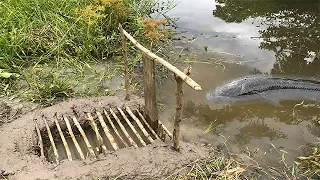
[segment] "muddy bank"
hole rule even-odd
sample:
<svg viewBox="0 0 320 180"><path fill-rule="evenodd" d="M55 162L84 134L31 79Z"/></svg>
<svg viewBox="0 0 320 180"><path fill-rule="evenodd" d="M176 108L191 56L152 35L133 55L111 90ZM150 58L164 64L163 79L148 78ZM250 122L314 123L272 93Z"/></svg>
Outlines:
<svg viewBox="0 0 320 180"><path fill-rule="evenodd" d="M101 177L111 177L120 176L124 179L139 179L154 178L159 179L167 176L183 166L198 158L205 158L208 154L208 148L190 143L182 143L182 147L181 152L176 152L170 149L172 142L163 142L158 140L151 144L141 148L132 147L121 149L117 151L111 151L106 155L102 154L98 156L98 160L93 160L87 159L84 161L75 160L71 162L65 160L61 161L58 166L40 158L36 149L36 136L34 120L40 125L40 129L44 129L44 124L42 118L46 118L50 126L54 125L53 118L56 115L77 116L80 123L85 123L85 113L99 111L110 108L128 106L133 109L143 107L143 100L136 96L132 96L130 101L126 102L121 95L114 96L71 100L43 109L34 111L20 117L10 123L3 124L0 128L0 179L4 177L12 179L79 179L89 179ZM63 121L60 120L62 129L64 128Z"/></svg>
<svg viewBox="0 0 320 180"><path fill-rule="evenodd" d="M38 107L37 105L29 102L21 102L21 100L17 99L10 99L7 97L0 97L0 128L3 124L8 123L9 123L18 118L22 115L34 110Z"/></svg>

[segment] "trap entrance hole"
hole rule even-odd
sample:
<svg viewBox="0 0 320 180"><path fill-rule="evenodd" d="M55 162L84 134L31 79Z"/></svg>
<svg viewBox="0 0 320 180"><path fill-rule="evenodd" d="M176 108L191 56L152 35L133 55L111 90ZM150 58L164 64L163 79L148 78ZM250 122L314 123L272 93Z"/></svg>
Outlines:
<svg viewBox="0 0 320 180"><path fill-rule="evenodd" d="M103 154L123 148L130 147L142 147L147 145L153 143L155 139L159 139L159 137L145 120L141 112L137 109L133 111L128 107L122 109L120 108L105 110L103 112L87 113L85 117L81 117L80 125L79 120L80 118L67 116L55 117L53 121L55 122L53 126L49 127L46 119L42 119L46 123L46 127L38 131L40 150L39 156L43 156L47 161L59 163L61 161L67 159L70 161L77 160L81 160L89 158L97 158L98 155ZM159 125L164 126L160 123Z"/></svg>

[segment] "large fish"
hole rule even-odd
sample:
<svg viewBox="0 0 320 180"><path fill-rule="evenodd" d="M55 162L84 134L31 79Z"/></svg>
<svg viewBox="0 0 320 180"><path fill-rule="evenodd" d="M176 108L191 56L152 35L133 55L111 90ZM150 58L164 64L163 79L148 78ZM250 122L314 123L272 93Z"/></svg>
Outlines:
<svg viewBox="0 0 320 180"><path fill-rule="evenodd" d="M264 100L275 105L280 106L279 102L283 100L297 100L316 101L320 101L320 81L311 80L305 79L294 79L277 77L261 76L252 76L250 77L243 77L232 81L214 89L207 93L206 97L209 101L217 104L228 103L246 102L258 100Z"/></svg>

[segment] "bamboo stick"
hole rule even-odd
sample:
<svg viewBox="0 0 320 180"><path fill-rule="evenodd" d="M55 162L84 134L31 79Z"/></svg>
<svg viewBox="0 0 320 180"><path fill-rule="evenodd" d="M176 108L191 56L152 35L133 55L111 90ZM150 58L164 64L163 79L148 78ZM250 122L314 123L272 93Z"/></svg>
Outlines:
<svg viewBox="0 0 320 180"><path fill-rule="evenodd" d="M170 138L172 139L173 137L172 133L165 127L163 123L159 121L159 124Z"/></svg>
<svg viewBox="0 0 320 180"><path fill-rule="evenodd" d="M169 63L163 59L159 57L153 53L149 50L144 47L135 40L132 36L119 26L119 30L139 49L149 56L151 58L160 63L166 67L171 71L177 75L179 77L191 87L195 90L202 90L201 86L184 73L182 72L174 66Z"/></svg>
<svg viewBox="0 0 320 180"><path fill-rule="evenodd" d="M128 65L128 58L127 51L126 38L123 32L124 31L120 31L122 42L122 47L124 63L125 80L125 85L126 93L125 100L130 100L130 94L129 90L130 86L129 82ZM120 24L119 23L119 28L122 29L122 25Z"/></svg>
<svg viewBox="0 0 320 180"><path fill-rule="evenodd" d="M112 109L110 107L110 111L114 118L115 118L121 129L129 141L131 145L135 146L133 147L138 147L137 145L130 136L123 125L122 124L120 120L116 115Z"/></svg>
<svg viewBox="0 0 320 180"><path fill-rule="evenodd" d="M125 147L129 147L129 144L123 140L123 139L115 126L111 119L106 110L104 110L104 113L107 118L109 123L116 134L119 138L122 143L123 143ZM104 125L106 126L105 122Z"/></svg>
<svg viewBox="0 0 320 180"><path fill-rule="evenodd" d="M135 110L139 113L138 114L148 128L157 140L158 139L159 139L158 135L157 135L150 125L148 124L146 120L143 116L139 111L138 109Z"/></svg>
<svg viewBox="0 0 320 180"><path fill-rule="evenodd" d="M61 138L66 151L67 157L69 161L72 161L72 158L70 150L65 138L62 131L57 119L57 117L54 117L54 120L59 133Z"/></svg>
<svg viewBox="0 0 320 180"><path fill-rule="evenodd" d="M51 131L47 122L46 119L43 119L44 122L46 127L47 131L51 144L51 146L52 146L56 161L57 164L59 164L59 156L54 142Z"/></svg>
<svg viewBox="0 0 320 180"><path fill-rule="evenodd" d="M72 118L74 122L74 123L77 127L84 140L87 147L89 151L90 156L93 158L95 158L95 155L94 150L93 150L91 145L87 138L87 137L81 126L75 116L72 117L74 118Z"/></svg>
<svg viewBox="0 0 320 180"><path fill-rule="evenodd" d="M125 120L131 129L137 137L139 141L140 141L143 146L146 146L146 144L139 134L133 126L129 120L121 109L121 108L118 107L118 110Z"/></svg>
<svg viewBox="0 0 320 180"><path fill-rule="evenodd" d="M102 116L99 112L96 112L96 113L101 124L104 124L103 129L106 135L112 146L115 151L119 149L119 148L116 142L115 141L114 137L112 136L108 127L105 123Z"/></svg>
<svg viewBox="0 0 320 180"><path fill-rule="evenodd" d="M74 144L75 144L75 146L80 156L81 161L82 160L86 159L85 158L81 149L75 137L73 132L69 121L67 117L63 117L66 123L67 128L70 135Z"/></svg>
<svg viewBox="0 0 320 180"><path fill-rule="evenodd" d="M145 136L146 136L150 143L153 143L154 141L150 135L145 129L138 118L132 113L131 109L130 109L127 105L126 110L129 114L134 120L137 124Z"/></svg>
<svg viewBox="0 0 320 180"><path fill-rule="evenodd" d="M34 118L34 122L35 124L36 130L38 137L39 141L38 139L38 144L40 148L40 155L41 159L45 159L44 153L43 142L41 135L41 134L38 124Z"/></svg>
<svg viewBox="0 0 320 180"><path fill-rule="evenodd" d="M176 111L175 115L173 133L174 149L179 152L180 146L179 138L180 134L180 130L181 114L182 107L183 93L182 89L183 83L182 79L179 77L175 75L175 79L177 83L176 101ZM191 66L189 66L184 70L184 74L189 75L191 70Z"/></svg>
<svg viewBox="0 0 320 180"><path fill-rule="evenodd" d="M90 125L94 131L96 135L98 145L97 149L98 147L98 152L102 151L106 154L107 153L107 149L105 145L103 143L103 139L100 134L97 126L93 118L90 113L87 113L88 118L87 118L90 124Z"/></svg>

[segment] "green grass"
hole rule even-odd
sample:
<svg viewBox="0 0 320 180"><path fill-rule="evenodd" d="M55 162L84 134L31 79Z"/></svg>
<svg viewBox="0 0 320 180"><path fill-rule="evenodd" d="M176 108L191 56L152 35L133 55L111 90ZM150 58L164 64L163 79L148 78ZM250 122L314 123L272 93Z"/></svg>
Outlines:
<svg viewBox="0 0 320 180"><path fill-rule="evenodd" d="M118 29L118 23L122 23L125 29L142 43L148 45L153 41L145 37L141 20L153 14L163 17L167 11L175 7L171 0L165 3L160 3L155 0L128 0L118 9L106 6L101 13L105 18L97 19L88 25L86 19L93 14L82 16L76 13L75 9L84 9L94 1L84 0L2 0L0 6L0 94L8 96L20 93L23 98L45 105L49 105L76 96L86 97L112 94L115 90L110 90L106 82L117 76L123 76L123 67L120 35ZM138 51L128 42L130 63L133 67L139 59ZM119 13L130 8L132 11L126 15ZM153 46L155 51L158 46ZM8 73L13 73L8 77Z"/></svg>

